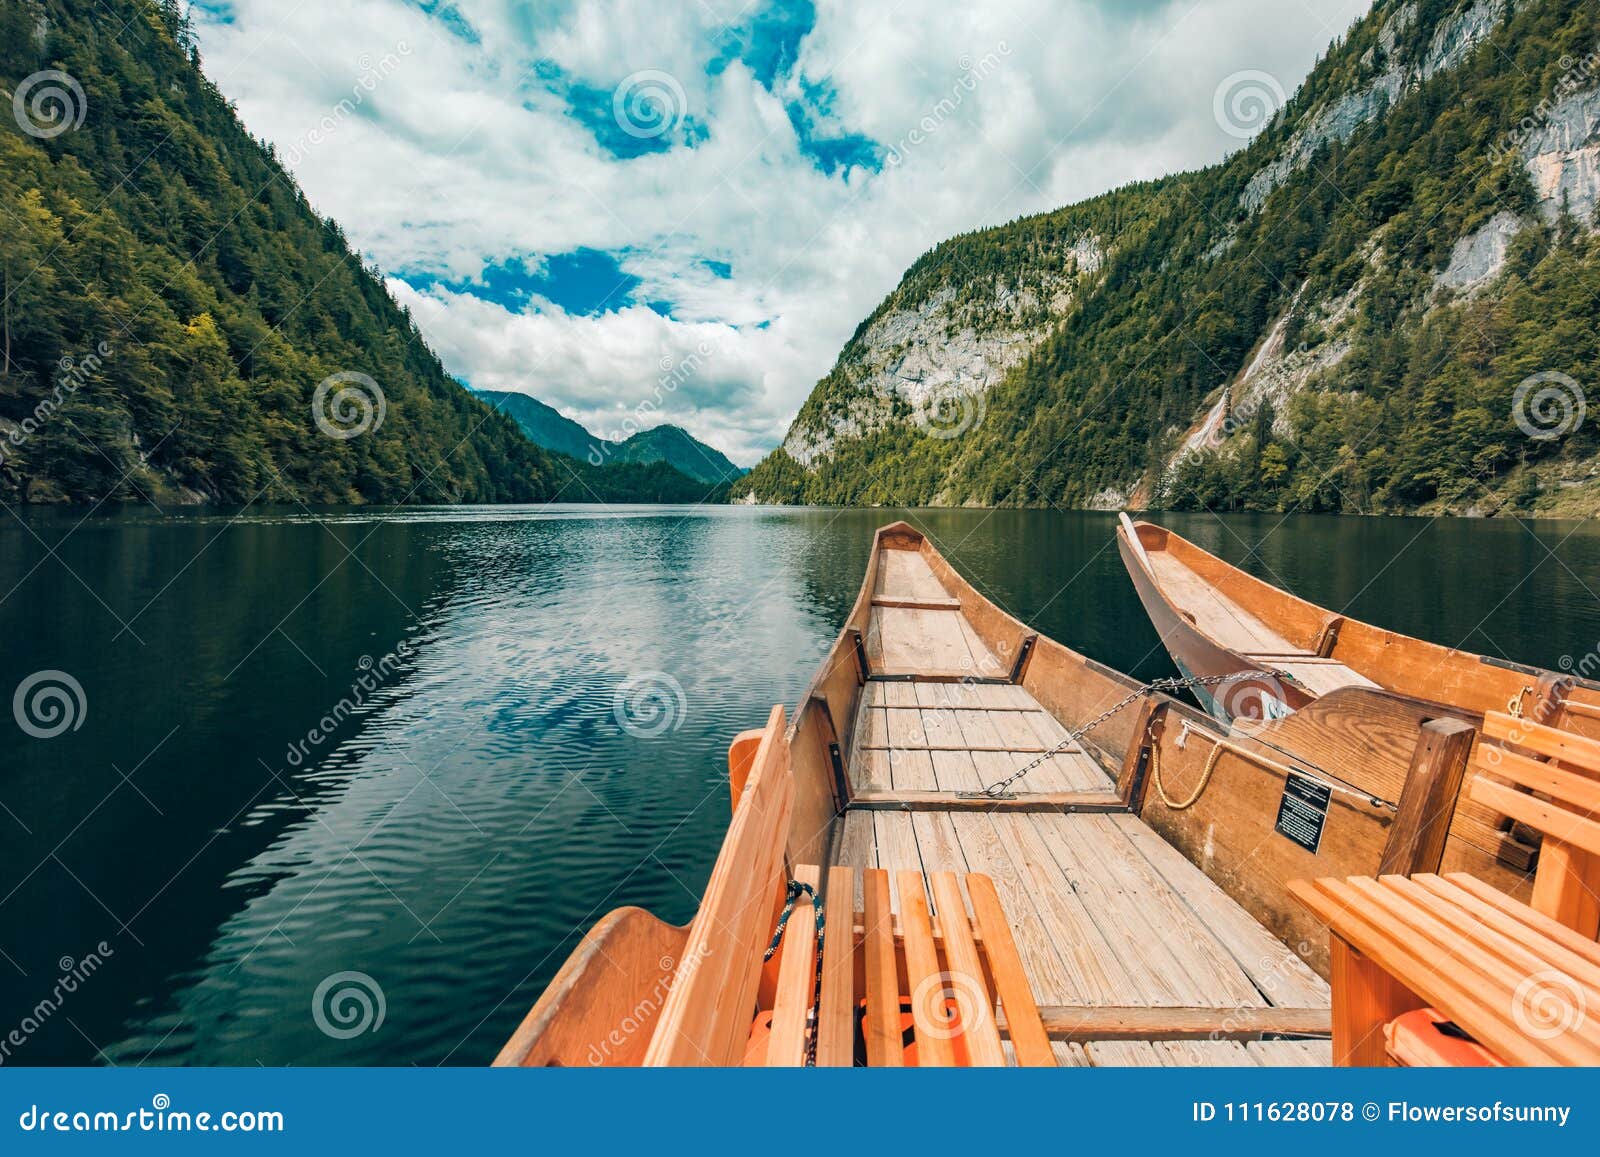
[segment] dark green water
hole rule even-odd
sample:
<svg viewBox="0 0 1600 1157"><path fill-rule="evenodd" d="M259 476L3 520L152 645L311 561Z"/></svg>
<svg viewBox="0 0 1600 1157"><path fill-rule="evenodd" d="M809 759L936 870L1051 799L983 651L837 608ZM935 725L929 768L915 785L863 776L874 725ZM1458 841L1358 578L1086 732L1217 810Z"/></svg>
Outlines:
<svg viewBox="0 0 1600 1157"><path fill-rule="evenodd" d="M65 672L83 689L69 728L38 739L7 714L0 794L0 1043L4 1063L479 1064L490 1059L592 920L613 906L638 903L675 922L691 916L729 815L723 763L727 740L780 701L792 705L855 597L874 526L903 515L935 537L948 557L1002 606L1073 647L1144 678L1172 672L1117 560L1111 515L1042 512L639 509L607 513L587 508L185 514L42 512L0 516L0 693L6 701L36 672ZM1553 667L1600 646L1600 527L1593 524L1202 516L1165 520L1201 545L1322 603L1437 642ZM57 983L92 959L98 970L61 992ZM62 723L23 712L34 732Z"/></svg>

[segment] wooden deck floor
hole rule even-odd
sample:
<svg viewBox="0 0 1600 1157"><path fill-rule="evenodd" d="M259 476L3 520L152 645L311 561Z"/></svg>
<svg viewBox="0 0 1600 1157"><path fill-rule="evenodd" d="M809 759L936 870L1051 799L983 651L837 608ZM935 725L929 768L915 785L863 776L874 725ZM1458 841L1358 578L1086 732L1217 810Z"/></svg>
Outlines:
<svg viewBox="0 0 1600 1157"><path fill-rule="evenodd" d="M1230 1019L1259 1010L1328 1008L1328 985L1187 859L1132 814L984 811L956 806L955 792L979 790L1055 745L1068 733L1024 688L1014 685L911 681L868 683L847 764L853 791L951 793L951 810L846 810L834 861L855 868L859 909L860 868L890 868L891 889L899 889L895 870L981 872L995 879L1037 1000L1064 1025L1093 1010L1173 1010L1187 1025L1212 1023L1226 1037ZM960 640L970 661L982 645L956 606L937 606L949 597L918 554L885 550L878 593L886 599L914 599L930 607L917 613L940 622L942 643L930 648L922 634L926 624L888 615L877 620L875 654L943 673ZM1328 1041L1088 1040L1055 1043L1060 1063L1073 1065L1330 1064ZM1113 780L1087 752L1075 747L1053 756L1018 785L1019 792L1112 792Z"/></svg>

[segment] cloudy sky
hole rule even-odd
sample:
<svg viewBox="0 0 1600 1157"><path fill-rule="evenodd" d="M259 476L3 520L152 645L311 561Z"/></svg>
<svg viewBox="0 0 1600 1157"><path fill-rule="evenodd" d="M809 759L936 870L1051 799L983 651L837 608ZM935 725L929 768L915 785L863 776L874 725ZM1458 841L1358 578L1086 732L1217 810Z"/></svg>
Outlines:
<svg viewBox="0 0 1600 1157"><path fill-rule="evenodd" d="M1126 182L1212 162L1241 144L1213 115L1218 86L1241 71L1264 73L1291 93L1322 50L1368 6L1360 0L749 0L201 0L193 11L206 69L255 134L274 143L318 210L337 219L355 246L379 264L451 371L471 386L529 392L604 435L672 420L747 466L780 441L790 417L858 324L922 252L949 235L1070 203Z"/></svg>

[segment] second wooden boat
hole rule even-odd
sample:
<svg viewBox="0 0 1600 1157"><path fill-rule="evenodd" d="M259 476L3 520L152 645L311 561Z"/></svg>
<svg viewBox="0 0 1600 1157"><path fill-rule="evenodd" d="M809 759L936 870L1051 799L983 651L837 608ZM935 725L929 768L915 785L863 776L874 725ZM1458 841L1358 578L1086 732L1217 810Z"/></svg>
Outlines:
<svg viewBox="0 0 1600 1157"><path fill-rule="evenodd" d="M1316 605L1234 567L1164 527L1123 516L1117 532L1119 550L1140 599L1176 665L1187 674L1208 675L1255 672L1258 677L1230 684L1227 694L1198 693L1218 719L1277 717L1301 708L1319 697L1344 688L1384 689L1477 723L1487 712L1503 712L1600 738L1600 683L1441 646L1372 625Z"/></svg>
<svg viewBox="0 0 1600 1157"><path fill-rule="evenodd" d="M1462 774L1473 733L1454 720L1433 721L1400 698L1357 688L1244 734L1032 631L982 596L915 528L899 523L880 529L855 607L793 714L775 706L764 727L737 736L728 752L733 818L693 921L677 927L635 907L610 912L590 931L500 1053L498 1065L1325 1064L1331 1059L1327 940L1320 920L1288 896L1289 880L1379 871L1478 870L1513 888L1519 879L1453 830L1440 798Z"/></svg>

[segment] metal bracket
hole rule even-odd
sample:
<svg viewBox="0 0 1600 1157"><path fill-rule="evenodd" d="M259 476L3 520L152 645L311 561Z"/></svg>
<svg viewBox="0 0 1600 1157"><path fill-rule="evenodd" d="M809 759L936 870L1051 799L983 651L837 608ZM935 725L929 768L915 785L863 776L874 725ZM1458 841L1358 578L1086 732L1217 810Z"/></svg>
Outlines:
<svg viewBox="0 0 1600 1157"><path fill-rule="evenodd" d="M859 679L863 684L873 678L865 648L862 634L860 630L852 628L850 632L852 639L857 662Z"/></svg>
<svg viewBox="0 0 1600 1157"><path fill-rule="evenodd" d="M1020 683L1025 668L1037 639L1037 634L1029 634L1022 639L1017 657L1008 682L1014 684Z"/></svg>

